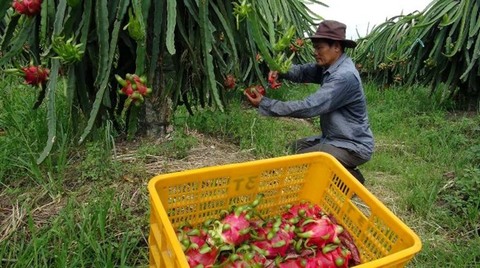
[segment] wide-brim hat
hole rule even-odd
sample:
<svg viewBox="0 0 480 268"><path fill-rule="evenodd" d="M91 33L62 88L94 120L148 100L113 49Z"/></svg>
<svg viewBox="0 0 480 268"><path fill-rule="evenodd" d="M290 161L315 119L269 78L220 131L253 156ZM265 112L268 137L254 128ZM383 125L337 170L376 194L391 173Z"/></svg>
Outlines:
<svg viewBox="0 0 480 268"><path fill-rule="evenodd" d="M307 38L314 40L317 39L329 39L342 42L345 47L352 48L356 47L357 43L355 41L346 39L346 25L340 22L333 20L323 20L319 25L315 34Z"/></svg>

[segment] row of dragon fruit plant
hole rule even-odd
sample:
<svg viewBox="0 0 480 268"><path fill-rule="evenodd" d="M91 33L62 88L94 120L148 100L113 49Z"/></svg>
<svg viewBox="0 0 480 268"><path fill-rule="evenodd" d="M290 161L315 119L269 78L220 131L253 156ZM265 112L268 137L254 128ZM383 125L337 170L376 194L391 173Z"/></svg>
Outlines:
<svg viewBox="0 0 480 268"><path fill-rule="evenodd" d="M7 72L24 76L25 81L37 89L38 98L31 108L45 107L48 111L47 122L49 131L45 147L38 157L36 162L41 163L50 153L55 144L57 130L56 113L56 98L66 98L70 108L71 117L79 130L77 142L82 143L94 129L104 125L107 120L112 121L116 130L129 136L153 133L164 133L171 121L173 112L178 105L184 105L191 114L198 108L212 107L222 112L226 107L231 88L246 87L254 83L266 84L264 76L266 69L286 68L293 62L307 60L312 55L294 42L311 31L315 20L320 18L307 7L312 3L324 4L316 0L305 1L291 0L280 2L241 0L243 1L138 0L13 0L0 2L0 17L1 51L0 67ZM58 86L62 80L66 80L65 96L58 96ZM79 118L86 118L85 122L75 121Z"/></svg>

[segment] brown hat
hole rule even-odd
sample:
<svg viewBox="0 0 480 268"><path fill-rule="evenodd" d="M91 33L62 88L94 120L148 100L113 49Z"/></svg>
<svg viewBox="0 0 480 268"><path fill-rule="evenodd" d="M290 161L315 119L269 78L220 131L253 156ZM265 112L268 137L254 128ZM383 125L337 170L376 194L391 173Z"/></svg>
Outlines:
<svg viewBox="0 0 480 268"><path fill-rule="evenodd" d="M356 47L357 43L351 40L345 39L346 33L346 25L340 22L332 20L325 20L320 23L316 32L314 35L309 37L311 39L321 39L319 38L328 39L344 42L345 47L352 48Z"/></svg>

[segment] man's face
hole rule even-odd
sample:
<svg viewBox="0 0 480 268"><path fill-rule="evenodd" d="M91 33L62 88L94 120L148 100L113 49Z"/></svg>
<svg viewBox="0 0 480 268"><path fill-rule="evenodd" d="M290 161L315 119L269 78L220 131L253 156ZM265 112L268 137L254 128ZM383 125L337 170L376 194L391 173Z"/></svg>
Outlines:
<svg viewBox="0 0 480 268"><path fill-rule="evenodd" d="M316 61L318 65L327 67L331 65L340 57L341 53L341 48L339 43L335 42L331 45L330 45L325 41L319 40L315 40L313 43L314 51L315 51L314 55L316 59Z"/></svg>

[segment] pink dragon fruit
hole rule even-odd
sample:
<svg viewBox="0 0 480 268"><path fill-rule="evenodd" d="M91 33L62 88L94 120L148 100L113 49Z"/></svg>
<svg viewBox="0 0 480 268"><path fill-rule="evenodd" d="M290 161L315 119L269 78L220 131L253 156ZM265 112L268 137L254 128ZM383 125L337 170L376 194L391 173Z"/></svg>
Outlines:
<svg viewBox="0 0 480 268"><path fill-rule="evenodd" d="M149 95L153 90L145 85L146 81L144 77L141 77L135 74L131 74L127 73L126 76L126 80L117 74L114 75L119 85L123 87L118 91L120 95L121 94L125 94L131 102L138 106L144 102L144 97Z"/></svg>
<svg viewBox="0 0 480 268"><path fill-rule="evenodd" d="M231 207L229 211L225 211L219 219L212 219L204 222L200 229L194 229L189 226L183 226L177 229L177 236L185 253L190 267L263 268L261 267L300 268L326 267L331 268L346 268L361 262L355 259L354 253L350 251L349 244L354 242L351 236L343 237L345 232L332 216L327 215L319 206L306 202L292 206L281 216L265 219L260 216L255 209L259 203L260 197L252 203L238 207ZM349 238L348 244L342 240ZM135 80L130 80L133 85ZM134 89L136 94L140 94Z"/></svg>
<svg viewBox="0 0 480 268"><path fill-rule="evenodd" d="M326 256L325 257L335 264L334 268L335 267L347 268L349 264L349 262L351 258L351 254L349 250L340 246L336 245L331 245L329 246L331 247L327 246L322 249L322 253Z"/></svg>
<svg viewBox="0 0 480 268"><path fill-rule="evenodd" d="M227 256L218 263L220 263L219 267L232 268L258 268L267 267L268 265L267 259L262 255L254 250L250 245L245 244L240 247L233 253Z"/></svg>
<svg viewBox="0 0 480 268"><path fill-rule="evenodd" d="M339 237L342 242L341 241L342 246L348 250L351 254L351 258L349 262L349 265L354 266L361 264L361 260L359 251L354 242L353 238L346 228L342 233L340 233ZM338 224L337 220L331 214L329 217L331 221L335 224Z"/></svg>
<svg viewBox="0 0 480 268"><path fill-rule="evenodd" d="M308 262L304 259L300 258L295 258L293 259L289 259L282 262L278 264L278 267L281 268L302 268L306 267L307 263Z"/></svg>
<svg viewBox="0 0 480 268"><path fill-rule="evenodd" d="M12 4L13 7L17 13L29 16L31 17L36 15L40 13L41 8L42 0L14 0Z"/></svg>
<svg viewBox="0 0 480 268"><path fill-rule="evenodd" d="M134 80L136 87L137 90L141 95L146 96L150 93L151 93L151 89L150 89L141 82L140 81L139 79L136 79Z"/></svg>
<svg viewBox="0 0 480 268"><path fill-rule="evenodd" d="M32 85L37 86L42 84L46 82L48 78L50 71L48 68L44 68L40 66L29 65L31 66L21 68L26 83Z"/></svg>
<svg viewBox="0 0 480 268"><path fill-rule="evenodd" d="M224 81L224 85L227 89L231 89L235 87L236 83L236 80L234 75L232 74L228 74L225 79Z"/></svg>
<svg viewBox="0 0 480 268"><path fill-rule="evenodd" d="M268 222L263 226L256 228L255 233L254 239L256 240L252 244L255 249L268 258L274 258L280 256L285 256L294 241L293 239L295 235L294 231L295 227L294 226L284 222L279 218L278 218L273 221Z"/></svg>
<svg viewBox="0 0 480 268"><path fill-rule="evenodd" d="M217 259L219 252L218 248L209 246L205 241L207 237L206 232L203 230L193 229L189 226L182 226L177 232L177 236L181 242L182 248L184 252L190 267L196 267L200 265L205 268L212 267L215 263Z"/></svg>
<svg viewBox="0 0 480 268"><path fill-rule="evenodd" d="M349 267L349 261L351 258L350 252L348 250L337 245L328 245L321 250L320 250L314 255L308 256L306 263L305 268L345 268Z"/></svg>
<svg viewBox="0 0 480 268"><path fill-rule="evenodd" d="M341 242L338 236L342 231L343 233L343 228L339 225L334 224L327 216L323 216L319 219L311 219L305 220L299 228L297 235L298 237L306 239L306 246L317 246L318 248L322 248L326 245L332 243L336 244L340 244Z"/></svg>
<svg viewBox="0 0 480 268"><path fill-rule="evenodd" d="M219 253L218 249L214 247L210 247L205 245L201 248L197 249L190 249L185 252L186 257L190 267L202 267L206 268L213 267L217 259L218 253Z"/></svg>
<svg viewBox="0 0 480 268"><path fill-rule="evenodd" d="M292 206L288 206L288 210L282 214L282 218L290 222L291 223L295 224L299 223L300 224L306 219L318 219L323 215L323 211L319 205L304 201L298 204Z"/></svg>
<svg viewBox="0 0 480 268"><path fill-rule="evenodd" d="M133 87L132 89L132 85L130 81L127 81L125 86L123 88L122 86L121 92L126 95L129 96L131 96L134 92Z"/></svg>
<svg viewBox="0 0 480 268"><path fill-rule="evenodd" d="M242 208L233 211L228 214L220 221L214 221L214 227L208 231L208 243L212 245L222 246L226 244L234 247L241 244L250 238L250 223L249 219L250 217L247 211Z"/></svg>
<svg viewBox="0 0 480 268"><path fill-rule="evenodd" d="M336 266L337 265L333 262L323 254L319 254L321 253L314 255L310 256L312 257L307 258L307 262L306 263L305 268L335 268Z"/></svg>
<svg viewBox="0 0 480 268"><path fill-rule="evenodd" d="M252 228L251 220L255 211L256 206L258 206L263 195L259 195L252 203L237 207L231 207L230 211L226 211L226 215L219 221L218 220L213 222L213 228L209 228L207 241L209 244L224 248L227 247L233 248L240 245L249 239Z"/></svg>

